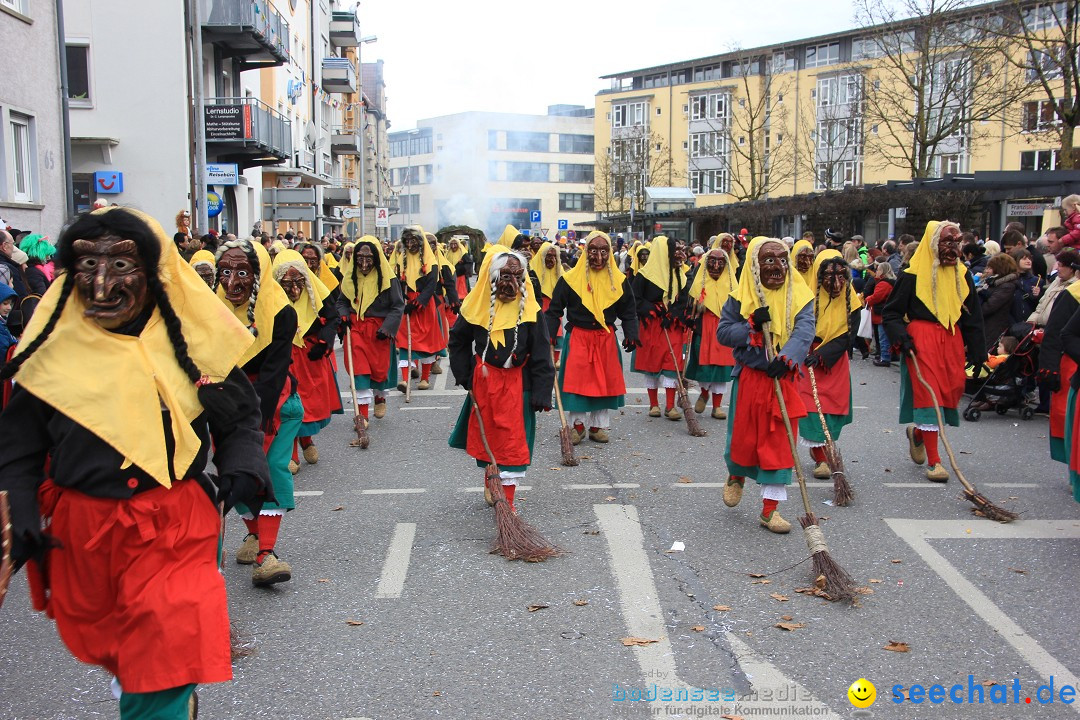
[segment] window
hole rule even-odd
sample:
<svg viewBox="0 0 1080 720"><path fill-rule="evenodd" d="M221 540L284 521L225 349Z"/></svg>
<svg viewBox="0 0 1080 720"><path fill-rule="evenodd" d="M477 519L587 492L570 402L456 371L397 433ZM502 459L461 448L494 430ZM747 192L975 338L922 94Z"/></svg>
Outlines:
<svg viewBox="0 0 1080 720"><path fill-rule="evenodd" d="M796 68L796 61L795 54L790 51L781 51L773 53L772 60L772 73L777 74L794 71Z"/></svg>
<svg viewBox="0 0 1080 720"><path fill-rule="evenodd" d="M689 186L693 194L725 194L729 192L728 170L724 169L712 169L710 170L694 170L689 173Z"/></svg>
<svg viewBox="0 0 1080 720"><path fill-rule="evenodd" d="M513 151L538 152L548 152L550 148L549 141L549 133L531 132L507 131L506 136L506 149Z"/></svg>
<svg viewBox="0 0 1080 720"><path fill-rule="evenodd" d="M507 181L514 182L549 182L549 163L515 162L507 162Z"/></svg>
<svg viewBox="0 0 1080 720"><path fill-rule="evenodd" d="M693 82L699 82L722 79L722 70L720 65L712 65L694 68L693 75Z"/></svg>
<svg viewBox="0 0 1080 720"><path fill-rule="evenodd" d="M861 181L861 162L857 161L842 161L844 162L818 163L815 178L815 190L820 191L841 189L845 187L859 185Z"/></svg>
<svg viewBox="0 0 1080 720"><path fill-rule="evenodd" d="M91 105L90 61L88 44L66 44L67 71L68 77L68 96L72 106Z"/></svg>
<svg viewBox="0 0 1080 720"><path fill-rule="evenodd" d="M846 119L818 120L816 127L817 148L822 149L830 149L843 150L849 148L860 148L862 143L861 133L862 125L860 120L853 118Z"/></svg>
<svg viewBox="0 0 1080 720"><path fill-rule="evenodd" d="M612 106L612 127L624 127L645 125L647 116L647 103L643 102L626 103Z"/></svg>
<svg viewBox="0 0 1080 720"><path fill-rule="evenodd" d="M399 213L404 214L412 214L420 212L420 196L417 194L412 194L408 195L399 195L400 206Z"/></svg>
<svg viewBox="0 0 1080 720"><path fill-rule="evenodd" d="M883 53L883 49L877 39L872 37L861 37L852 40L852 60L856 61L880 57Z"/></svg>
<svg viewBox="0 0 1080 720"><path fill-rule="evenodd" d="M498 143L498 139L499 131L495 130L488 130L488 150L495 150L499 149Z"/></svg>
<svg viewBox="0 0 1080 720"><path fill-rule="evenodd" d="M861 97L862 75L841 75L841 76L818 78L814 94L819 108L828 106L845 105L859 102Z"/></svg>
<svg viewBox="0 0 1080 720"><path fill-rule="evenodd" d="M559 134L559 152L566 153L589 154L594 153L594 137L591 135L567 134Z"/></svg>
<svg viewBox="0 0 1080 720"><path fill-rule="evenodd" d="M694 133L690 135L690 158L726 157L728 153L726 134L719 132L706 132L704 133Z"/></svg>
<svg viewBox="0 0 1080 720"><path fill-rule="evenodd" d="M582 164L559 164L559 182L586 182L591 183L594 179L594 166Z"/></svg>
<svg viewBox="0 0 1080 720"><path fill-rule="evenodd" d="M686 84L689 80L690 74L688 70L680 70L678 71L673 71L671 74L670 84L673 85Z"/></svg>
<svg viewBox="0 0 1080 720"><path fill-rule="evenodd" d="M590 193L559 193L559 211L590 212L594 212L594 195Z"/></svg>
<svg viewBox="0 0 1080 720"><path fill-rule="evenodd" d="M805 67L820 67L838 63L840 59L839 47L839 43L832 43L823 45L807 47L806 52L806 56Z"/></svg>
<svg viewBox="0 0 1080 720"><path fill-rule="evenodd" d="M1052 52L1035 50L1028 53L1025 73L1027 81L1034 81L1040 79L1053 79L1061 77L1063 63L1058 61Z"/></svg>
<svg viewBox="0 0 1080 720"><path fill-rule="evenodd" d="M22 14L27 14L28 10L27 5L27 0L0 0L0 4Z"/></svg>
<svg viewBox="0 0 1080 720"><path fill-rule="evenodd" d="M713 93L694 96L690 98L690 120L718 120L725 121L729 120L729 95L725 93Z"/></svg>
<svg viewBox="0 0 1080 720"><path fill-rule="evenodd" d="M1066 22L1066 3L1062 2L1044 3L1031 7L1026 8L1023 12L1023 18L1024 24L1028 30L1035 31L1048 30L1056 26L1064 29Z"/></svg>
<svg viewBox="0 0 1080 720"><path fill-rule="evenodd" d="M31 135L33 127L32 118L11 112L10 116L9 129L12 152L12 162L13 174L11 187L13 191L12 197L15 202L31 202L35 199L34 186L34 163L33 144Z"/></svg>
<svg viewBox="0 0 1080 720"><path fill-rule="evenodd" d="M426 134L416 133L405 133L401 136L390 140L390 147L391 157L407 157L412 155L431 154L433 145L430 130Z"/></svg>
<svg viewBox="0 0 1080 720"><path fill-rule="evenodd" d="M489 161L488 165L489 167L489 181L499 181L499 162L495 161Z"/></svg>
<svg viewBox="0 0 1080 720"><path fill-rule="evenodd" d="M936 156L934 160L935 168L935 174L940 177L946 174L955 174L963 172L964 156L958 153L953 153L949 154L944 154Z"/></svg>
<svg viewBox="0 0 1080 720"><path fill-rule="evenodd" d="M1027 132L1040 132L1061 124L1061 120L1055 109L1054 103L1047 100L1039 101L1027 102L1023 104L1022 123L1022 131ZM1056 103L1059 109L1063 108L1064 100L1060 100Z"/></svg>
<svg viewBox="0 0 1080 720"><path fill-rule="evenodd" d="M650 88L663 87L668 85L668 79L666 74L660 73L662 74L657 74L646 76L644 80L644 88Z"/></svg>
<svg viewBox="0 0 1080 720"><path fill-rule="evenodd" d="M394 168L391 172L391 184L405 186L426 184L430 184L433 180L433 165L425 165L423 166L414 166L402 168Z"/></svg>
<svg viewBox="0 0 1080 720"><path fill-rule="evenodd" d="M1047 149L1045 150L1027 151L1021 152L1020 166L1020 170L1024 171L1041 170L1057 170L1058 149Z"/></svg>

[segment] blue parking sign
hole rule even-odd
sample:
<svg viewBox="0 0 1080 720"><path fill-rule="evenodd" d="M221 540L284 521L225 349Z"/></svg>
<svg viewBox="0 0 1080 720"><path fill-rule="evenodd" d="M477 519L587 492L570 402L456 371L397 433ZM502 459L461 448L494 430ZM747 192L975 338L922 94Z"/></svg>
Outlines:
<svg viewBox="0 0 1080 720"><path fill-rule="evenodd" d="M537 210L533 210L530 214L530 223L541 223L541 211Z"/></svg>
<svg viewBox="0 0 1080 720"><path fill-rule="evenodd" d="M558 219L558 225L557 229L561 231L568 230L568 220L564 219Z"/></svg>

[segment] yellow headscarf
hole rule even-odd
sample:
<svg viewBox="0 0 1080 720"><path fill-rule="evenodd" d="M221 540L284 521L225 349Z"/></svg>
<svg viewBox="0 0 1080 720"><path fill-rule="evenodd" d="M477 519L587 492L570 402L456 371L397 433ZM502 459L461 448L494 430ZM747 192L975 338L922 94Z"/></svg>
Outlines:
<svg viewBox="0 0 1080 720"><path fill-rule="evenodd" d="M50 335L15 375L15 382L103 440L124 457L120 470L134 464L167 489L172 483L161 408L168 408L174 445L171 460L176 473L186 472L202 446L191 424L203 411L195 384L179 366L160 311L156 307L139 337L112 333L84 315L85 306L77 290L69 295L58 321ZM147 225L162 253L157 272L172 307L179 318L191 361L212 382L221 382L238 363L253 338L216 299L192 267L183 260L157 220L133 209L108 207L94 211L94 215L116 211L131 213ZM56 282L44 294L15 354L25 350L42 331L57 305L64 282ZM104 381L97 369L106 368L112 381Z"/></svg>
<svg viewBox="0 0 1080 720"><path fill-rule="evenodd" d="M331 269L335 269L339 267L339 262L332 252L326 251L324 255L323 259L327 267Z"/></svg>
<svg viewBox="0 0 1080 720"><path fill-rule="evenodd" d="M550 298L559 278L563 276L563 269L561 261L561 254L556 246L546 240L540 247L529 262L529 266L536 274L539 280L543 296ZM557 255L555 267L550 269L545 266L544 259L551 249L556 249Z"/></svg>
<svg viewBox="0 0 1080 720"><path fill-rule="evenodd" d="M916 275L916 296L935 316L940 324L951 331L961 316L963 304L970 292L964 276L969 271L961 262L951 267L940 266L938 259L938 242L941 231L947 225L958 227L955 223L934 221L929 221L921 241L906 270L907 273Z"/></svg>
<svg viewBox="0 0 1080 720"><path fill-rule="evenodd" d="M211 267L215 267L216 265L214 254L209 250L201 249L192 255L189 264L193 268L197 265L203 263L208 263Z"/></svg>
<svg viewBox="0 0 1080 720"><path fill-rule="evenodd" d="M286 270L291 267L302 271L308 285L313 290L313 295L305 288L296 302L290 302L297 315L298 323L297 330L294 336L293 344L298 347L305 347L304 335L316 320L325 300L331 292L321 280L314 276L302 255L294 250L283 250L274 258L273 265L275 282L279 283Z"/></svg>
<svg viewBox="0 0 1080 720"><path fill-rule="evenodd" d="M532 286L526 271L525 281L522 287L525 302L523 308L519 300L504 302L493 297L490 274L490 265L495 258L510 251L500 245L486 254L479 270L476 283L463 302L459 314L472 324L489 330L490 344L497 349L505 343L505 330L515 327L519 322L535 322L540 309L536 298L533 297Z"/></svg>
<svg viewBox="0 0 1080 720"><path fill-rule="evenodd" d="M750 271L743 270L738 288L731 295L741 303L741 313L744 318L749 318L753 311L762 305L757 290L759 288L764 297L764 304L769 308L771 319L769 326L775 350L781 350L790 337L793 330L795 317L805 306L813 300L813 295L800 274L789 269L783 286L775 290L771 290L763 286L753 270L757 264L755 260L761 245L770 242L785 245L781 240L760 236L752 240L747 250L747 257Z"/></svg>
<svg viewBox="0 0 1080 720"><path fill-rule="evenodd" d="M259 263L259 289L254 310L254 327L257 331L257 336L237 365L243 366L271 343L272 339L275 317L284 307L290 304L283 290L272 277L272 262L268 253L261 243L250 242ZM218 285L217 296L221 301L245 327L249 327L248 310L248 303L235 308L226 298L223 286Z"/></svg>
<svg viewBox="0 0 1080 720"><path fill-rule="evenodd" d="M609 255L607 270L593 271L589 269L587 258L587 249L590 241L598 237L603 238L611 249L611 237L600 231L591 231L585 240L583 252L576 265L562 277L570 288L578 295L585 306L593 315L597 322L609 332L603 312L618 301L623 295L622 284L624 277L616 266L613 251Z"/></svg>
<svg viewBox="0 0 1080 720"><path fill-rule="evenodd" d="M726 237L732 239L732 250L728 253L729 259L733 272L737 272L740 266L739 258L735 251L737 244L736 238L729 233L722 233L711 238L710 249L722 249L722 240Z"/></svg>
<svg viewBox="0 0 1080 720"><path fill-rule="evenodd" d="M272 250L275 256L279 252L283 250L288 249L285 245L283 241L277 240L272 243L270 250ZM254 240L252 244L262 244L260 243L254 243Z"/></svg>
<svg viewBox="0 0 1080 720"><path fill-rule="evenodd" d="M433 252L427 240L423 229L419 226L410 226L405 229L412 229L419 233L421 244L421 251L422 263L417 263L407 251L402 240L398 240L389 261L395 274L399 275L401 271L403 262L407 262L404 272L404 281L405 289L417 291L416 283L419 278L429 273L439 266L439 259Z"/></svg>
<svg viewBox="0 0 1080 720"><path fill-rule="evenodd" d="M331 267L328 263L326 257L332 257L327 254L320 262L319 279L330 293L339 286L340 282L332 271Z"/></svg>
<svg viewBox="0 0 1080 720"><path fill-rule="evenodd" d="M467 243L457 239L458 249L456 250L449 250L449 243L447 243L447 248L443 253L446 259L455 270L457 264L468 251Z"/></svg>
<svg viewBox="0 0 1080 720"><path fill-rule="evenodd" d="M702 305L719 318L723 305L736 286L737 282L731 259L722 248L716 247L708 251L702 256L696 276L690 290L690 295L693 301ZM721 252L727 261L725 269L719 278L715 280L710 276L706 268L706 262L713 249Z"/></svg>
<svg viewBox="0 0 1080 720"><path fill-rule="evenodd" d="M342 280L341 287L343 293L360 319L364 319L368 308L379 295L390 288L394 275L392 267L382 251L379 239L368 235L360 238L355 245L346 245L346 249L351 246L353 250L351 255L344 254L341 263ZM360 245L368 245L372 251L374 261L381 270L382 281L379 283L379 275L374 268L365 276L357 272L358 289L353 280L353 269L355 262L355 253Z"/></svg>
<svg viewBox="0 0 1080 720"><path fill-rule="evenodd" d="M670 305L675 302L681 289L685 287L685 268L681 267L677 269L677 278L673 281L670 276L671 270L668 245L671 241L665 236L657 236L651 242L651 248L649 257L645 265L640 268L639 274L662 291L665 304Z"/></svg>
<svg viewBox="0 0 1080 720"><path fill-rule="evenodd" d="M638 257L638 252L643 249L650 250L650 257L651 255L651 242L641 242L634 246L631 252L631 268L635 275L636 274L641 271L641 266Z"/></svg>
<svg viewBox="0 0 1080 720"><path fill-rule="evenodd" d="M819 271L824 262L831 259L843 260L842 254L836 250L825 250L816 257L812 270L812 290L815 294L816 336L821 339L821 345L849 332L849 313L863 306L862 302L852 286L849 266L844 262L845 270L848 274L846 287L847 297L845 301L840 298L832 299L824 287L817 286Z"/></svg>
<svg viewBox="0 0 1080 720"><path fill-rule="evenodd" d="M519 230L512 225L507 224L504 229L499 239L495 244L511 250L513 242L520 233Z"/></svg>
<svg viewBox="0 0 1080 720"><path fill-rule="evenodd" d="M797 255L804 249L810 249L812 254L815 248L809 241L801 239L794 244L789 253L791 270L798 273L803 279L806 285L813 289L816 287L816 266L812 262L811 269L805 272L798 271L797 266Z"/></svg>

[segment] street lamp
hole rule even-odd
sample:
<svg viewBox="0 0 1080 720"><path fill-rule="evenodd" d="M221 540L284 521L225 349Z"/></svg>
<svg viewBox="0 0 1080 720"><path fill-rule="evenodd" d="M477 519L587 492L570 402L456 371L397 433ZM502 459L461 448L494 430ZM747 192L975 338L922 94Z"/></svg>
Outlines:
<svg viewBox="0 0 1080 720"><path fill-rule="evenodd" d="M377 42L377 36L371 35L360 38L360 43L357 47L358 85L360 100L360 121L361 147L359 180L360 188L360 200L361 206L360 221L361 235L366 234L366 187L365 178L367 143L366 120L366 104L364 100L363 81L363 64L361 58L362 45Z"/></svg>

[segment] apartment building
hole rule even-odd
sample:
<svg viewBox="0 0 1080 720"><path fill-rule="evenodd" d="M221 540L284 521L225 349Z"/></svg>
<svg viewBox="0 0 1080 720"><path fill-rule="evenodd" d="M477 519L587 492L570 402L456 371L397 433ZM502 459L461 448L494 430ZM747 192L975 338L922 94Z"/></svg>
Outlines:
<svg viewBox="0 0 1080 720"><path fill-rule="evenodd" d="M1038 43L1060 37L1066 23L1077 23L1075 2L993 2L950 14L872 26L603 76L611 85L596 95L597 208L612 215L642 209L642 189L648 185L688 186L700 207L721 206L871 186L899 180L992 171L1051 170L1057 166L1056 115L1030 65L1043 62L1014 37L1022 29ZM870 218L871 234L892 224L890 219ZM790 234L799 229L797 216L783 226Z"/></svg>
<svg viewBox="0 0 1080 720"><path fill-rule="evenodd" d="M55 237L66 218L65 164L60 93L59 47L57 41L57 22L54 3L23 0L0 0L0 31L8 71L0 85L0 216L15 229L47 233Z"/></svg>
<svg viewBox="0 0 1080 720"><path fill-rule="evenodd" d="M560 230L572 230L576 223L594 219L593 110L582 106L554 105L545 115L469 112L421 120L415 129L389 134L390 182L397 196L396 211L390 218L392 235L395 239L405 225L420 224L431 231L449 225L466 225L484 230L490 238L497 238L507 223L528 231L546 231L550 238Z"/></svg>
<svg viewBox="0 0 1080 720"><path fill-rule="evenodd" d="M355 159L372 153L361 137L366 122L358 54L362 40L354 2L334 0L189 0L183 3L86 0L65 5L74 183L78 209L86 209L97 197L146 210L168 227L179 210L195 208L197 194L206 190L208 219L206 228L245 236L254 229L303 231L310 237L345 228L347 208L361 205L361 163ZM313 202L267 204L271 189L313 188ZM195 152L199 137L205 138L206 177L194 178ZM197 47L188 41L185 29L198 22Z"/></svg>

